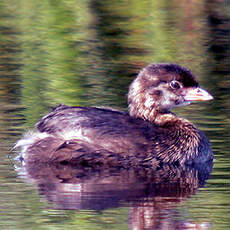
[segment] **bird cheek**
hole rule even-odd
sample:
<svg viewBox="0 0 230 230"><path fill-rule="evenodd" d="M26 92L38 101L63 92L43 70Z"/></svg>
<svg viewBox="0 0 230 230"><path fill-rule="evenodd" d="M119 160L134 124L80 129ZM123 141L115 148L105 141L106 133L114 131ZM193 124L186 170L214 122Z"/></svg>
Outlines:
<svg viewBox="0 0 230 230"><path fill-rule="evenodd" d="M155 102L154 98L150 96L148 96L144 104L145 106L145 107L149 108L153 106L154 106Z"/></svg>

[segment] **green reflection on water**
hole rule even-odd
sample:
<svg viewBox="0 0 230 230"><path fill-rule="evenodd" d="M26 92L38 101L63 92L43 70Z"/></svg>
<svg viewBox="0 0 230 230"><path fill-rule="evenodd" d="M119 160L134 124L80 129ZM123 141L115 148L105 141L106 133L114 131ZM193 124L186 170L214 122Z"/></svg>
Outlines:
<svg viewBox="0 0 230 230"><path fill-rule="evenodd" d="M81 97L82 93L82 84L83 80L81 72L85 64L82 55L82 49L81 40L84 33L84 25L85 21L82 14L87 15L87 10L84 1L80 2L77 7L69 2L64 1L48 2L36 2L26 1L21 10L19 29L23 32L17 37L22 45L22 51L21 55L22 65L21 71L22 79L22 103L27 107L26 114L27 120L34 123L38 118L49 106L61 103L70 104L80 104L82 101Z"/></svg>
<svg viewBox="0 0 230 230"><path fill-rule="evenodd" d="M37 120L48 111L50 107L60 103L72 105L99 105L112 106L125 109L128 85L142 67L151 62L176 62L191 68L201 81L202 85L207 87L216 97L214 102L201 105L196 104L180 110L180 115L185 116L207 131L218 159L215 163L214 173L207 187L191 200L187 204L189 211L187 218L215 223L215 229L229 229L229 218L224 216L230 211L228 189L230 181L227 176L229 169L229 101L229 55L230 40L229 31L229 7L226 0L221 2L213 1L183 1L177 0L169 1L163 0L157 1L147 0L143 1L135 0L121 1L77 0L42 1L20 0L0 0L0 103L1 107L0 114L1 155L5 156L14 143L27 127L32 127ZM9 161L4 161L0 167L1 181L1 198L5 212L1 215L2 226L8 229L64 229L104 229L113 227L115 229L128 229L127 209L117 209L118 215L108 211L103 214L48 209L46 201L40 201L40 196L35 192L37 188L28 187L19 179L15 179L13 163Z"/></svg>
<svg viewBox="0 0 230 230"><path fill-rule="evenodd" d="M175 8L173 4L166 1L155 2L147 1L142 2L133 0L126 4L112 0L109 4L105 1L95 1L91 2L79 1L77 8L73 1L61 1L41 3L25 1L15 20L20 22L16 29L21 32L18 37L22 51L20 55L22 66L20 72L22 76L22 102L26 107L25 114L28 121L32 123L51 106L61 103L73 105L92 104L122 107L126 107L126 100L124 96L127 92L128 86L131 80L143 66L150 62L164 62L171 61L183 64L191 61L191 68L196 67L194 71L199 74L202 70L199 64L203 61L200 54L202 45L202 30L203 24L199 14L203 6L202 4L186 5L180 4ZM196 11L187 15L177 12L184 7L186 11L191 5ZM181 26L181 20L186 20L187 24Z"/></svg>

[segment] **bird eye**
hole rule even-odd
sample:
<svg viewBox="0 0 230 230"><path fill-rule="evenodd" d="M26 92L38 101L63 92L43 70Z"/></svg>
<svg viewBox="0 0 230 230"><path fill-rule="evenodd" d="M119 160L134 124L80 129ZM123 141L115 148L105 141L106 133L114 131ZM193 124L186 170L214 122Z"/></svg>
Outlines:
<svg viewBox="0 0 230 230"><path fill-rule="evenodd" d="M181 85L178 81L174 80L170 82L170 87L173 89L177 89L181 88Z"/></svg>

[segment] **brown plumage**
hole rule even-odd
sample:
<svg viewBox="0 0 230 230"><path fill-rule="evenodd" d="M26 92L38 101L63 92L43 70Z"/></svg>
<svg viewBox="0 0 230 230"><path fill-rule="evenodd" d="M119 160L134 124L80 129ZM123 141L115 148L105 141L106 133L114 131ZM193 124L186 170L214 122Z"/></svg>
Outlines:
<svg viewBox="0 0 230 230"><path fill-rule="evenodd" d="M192 73L187 69L175 64L152 64L141 70L137 77L130 86L128 97L129 113L122 112L108 108L84 107L73 107L62 105L55 108L47 115L40 120L36 125L37 131L31 134L26 136L18 142L16 146L22 147L22 158L27 162L31 161L50 162L64 161L75 163L88 165L92 164L107 165L120 165L127 167L138 165L149 165L162 163L185 164L200 163L212 160L213 156L209 142L205 135L187 120L178 117L174 114L170 112L171 107L187 105L192 101L200 101L213 99L211 95L201 88Z"/></svg>

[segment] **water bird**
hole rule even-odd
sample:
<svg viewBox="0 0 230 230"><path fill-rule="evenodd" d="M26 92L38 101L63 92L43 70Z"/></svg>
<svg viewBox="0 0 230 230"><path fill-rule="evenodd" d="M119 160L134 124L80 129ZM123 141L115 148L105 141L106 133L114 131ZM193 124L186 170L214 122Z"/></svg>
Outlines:
<svg viewBox="0 0 230 230"><path fill-rule="evenodd" d="M170 110L175 107L187 105L194 101L206 101L214 98L205 90L200 87L195 77L190 70L177 64L169 63L160 63L158 64L151 64L142 69L130 85L128 95L128 112L120 111L112 108L94 107L87 107L60 105L52 109L50 113L44 116L36 125L36 130L28 133L20 140L16 143L16 147L21 147L21 158L25 163L34 162L54 162L73 163L88 166L92 165L107 166L120 165L124 167L137 166L150 166L158 164L165 164L188 165L207 162L213 160L213 155L209 141L203 132L199 130L196 126L186 119L179 117Z"/></svg>

